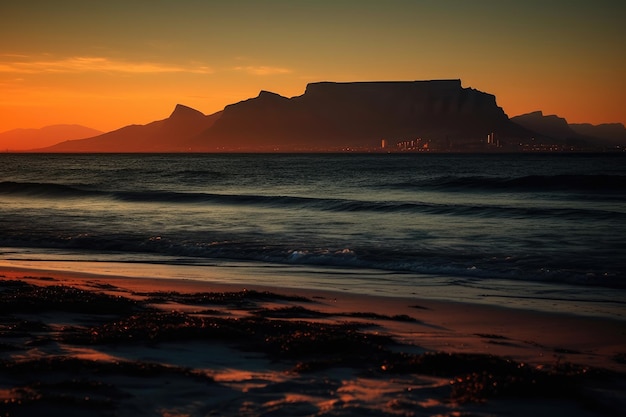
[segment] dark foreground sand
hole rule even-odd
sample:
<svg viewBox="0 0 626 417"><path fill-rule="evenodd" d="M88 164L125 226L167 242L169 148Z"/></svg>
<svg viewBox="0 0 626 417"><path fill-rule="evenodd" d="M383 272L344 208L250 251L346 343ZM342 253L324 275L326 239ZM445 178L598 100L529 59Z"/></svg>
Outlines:
<svg viewBox="0 0 626 417"><path fill-rule="evenodd" d="M317 291L233 286L192 281L113 277L0 268L0 416L339 416L576 416L621 415L626 408L626 322L551 314L411 298L386 298Z"/></svg>

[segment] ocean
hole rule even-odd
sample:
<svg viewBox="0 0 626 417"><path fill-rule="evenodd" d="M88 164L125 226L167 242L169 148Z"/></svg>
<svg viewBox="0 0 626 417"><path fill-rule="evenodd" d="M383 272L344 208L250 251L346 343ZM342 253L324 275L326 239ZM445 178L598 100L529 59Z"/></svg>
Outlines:
<svg viewBox="0 0 626 417"><path fill-rule="evenodd" d="M390 296L410 296L624 319L626 311L626 154L348 154L0 154L0 265L47 269L67 269L89 273L188 279L297 288L311 288Z"/></svg>

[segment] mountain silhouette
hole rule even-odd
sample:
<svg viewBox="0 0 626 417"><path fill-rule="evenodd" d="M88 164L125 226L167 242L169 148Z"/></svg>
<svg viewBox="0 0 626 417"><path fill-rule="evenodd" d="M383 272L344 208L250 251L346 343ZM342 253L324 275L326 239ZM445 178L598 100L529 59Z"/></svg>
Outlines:
<svg viewBox="0 0 626 417"><path fill-rule="evenodd" d="M609 123L596 125L586 124L570 124L571 129L580 135L597 138L612 146L622 145L626 145L626 127L620 123Z"/></svg>
<svg viewBox="0 0 626 417"><path fill-rule="evenodd" d="M555 115L544 115L542 111L535 111L533 112L517 116L511 118L512 121L533 131L547 137L557 139L565 139L578 138L582 136L573 130L565 119Z"/></svg>
<svg viewBox="0 0 626 417"><path fill-rule="evenodd" d="M188 146L191 138L210 127L219 117L221 112L208 116L192 108L178 104L168 118L143 125L131 125L100 135L86 139L65 141L41 150L47 152L181 152L189 150Z"/></svg>
<svg viewBox="0 0 626 417"><path fill-rule="evenodd" d="M545 139L555 139L560 143L582 147L592 150L598 150L626 145L626 129L622 123L613 123L596 125L588 124L569 124L567 120L556 115L545 115L540 111L535 111L530 113L517 116L511 118L512 121L536 133Z"/></svg>
<svg viewBox="0 0 626 417"><path fill-rule="evenodd" d="M29 149L46 147L57 143L63 140L89 138L103 133L101 131L87 127L73 124L60 124L58 125L52 125L37 129L14 129L0 133L0 150L19 151L29 150Z"/></svg>
<svg viewBox="0 0 626 417"><path fill-rule="evenodd" d="M382 139L392 142L420 138L426 140L440 142L455 140L480 140L490 133L496 131L503 135L514 136L525 133L524 129L510 122L506 114L496 103L495 96L469 88L462 88L460 80L434 80L430 81L386 82L359 82L343 83L323 82L308 84L304 95L288 98L263 90L257 97L227 106L219 120L195 139L192 148L199 150L308 150L379 147Z"/></svg>
<svg viewBox="0 0 626 417"><path fill-rule="evenodd" d="M497 104L495 96L472 88L462 88L461 80L352 82L320 82L308 84L303 95L288 98L269 91L260 91L259 96L226 106L222 111L208 115L178 103L168 118L143 125L133 125L86 139L69 140L38 150L44 152L282 152L301 151L380 150L383 139L392 148L398 143L419 143L430 150L467 152L493 150L519 151L537 144L587 148L607 143L595 138L604 137L625 144L624 125L605 125L594 127L583 125L569 125L566 120L555 115L544 116L541 111L509 118Z"/></svg>

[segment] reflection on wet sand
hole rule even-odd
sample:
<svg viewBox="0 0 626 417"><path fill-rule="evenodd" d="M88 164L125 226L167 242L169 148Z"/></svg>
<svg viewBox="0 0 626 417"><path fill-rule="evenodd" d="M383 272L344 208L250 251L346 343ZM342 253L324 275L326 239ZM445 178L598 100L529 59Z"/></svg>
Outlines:
<svg viewBox="0 0 626 417"><path fill-rule="evenodd" d="M404 416L437 415L524 415L530 410L519 403L532 404L532 413L550 415L555 405L575 416L597 415L619 409L623 404L619 387L624 384L623 362L618 361L624 336L619 323L598 320L590 322L558 316L502 309L499 316L484 307L422 301L390 299L318 292L295 295L258 288L241 290L198 283L128 279L103 278L53 274L40 277L16 271L3 271L4 277L0 282L0 409L2 415L17 416L45 412L130 416L234 415L319 416L341 415ZM559 334L544 332L552 326L561 330Z"/></svg>

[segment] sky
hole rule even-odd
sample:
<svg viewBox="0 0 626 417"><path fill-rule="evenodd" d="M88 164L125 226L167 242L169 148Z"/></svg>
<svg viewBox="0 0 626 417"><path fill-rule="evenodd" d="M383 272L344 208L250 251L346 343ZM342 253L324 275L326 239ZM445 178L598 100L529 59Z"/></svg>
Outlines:
<svg viewBox="0 0 626 417"><path fill-rule="evenodd" d="M626 2L611 0L528 0L520 1L498 0L335 0L331 1L243 0L122 0L0 0L0 132L16 128L37 128L54 124L79 124L104 131L166 118L180 102L208 115L266 90L288 97L303 95L307 83L321 81L356 81L462 79L462 85L495 95L499 106L511 117L538 110L566 118L569 123L593 123L626 122Z"/></svg>

